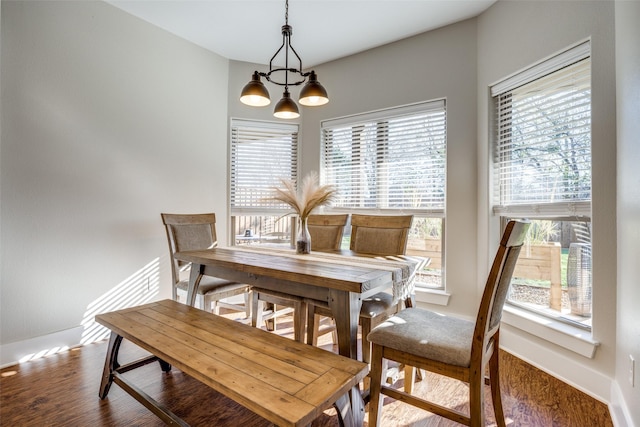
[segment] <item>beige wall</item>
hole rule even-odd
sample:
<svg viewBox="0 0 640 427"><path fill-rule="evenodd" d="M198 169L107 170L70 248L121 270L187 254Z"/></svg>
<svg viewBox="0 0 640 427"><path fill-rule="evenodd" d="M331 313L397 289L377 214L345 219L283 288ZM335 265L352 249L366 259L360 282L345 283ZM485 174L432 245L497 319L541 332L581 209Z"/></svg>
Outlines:
<svg viewBox="0 0 640 427"><path fill-rule="evenodd" d="M316 67L319 79L329 92L331 101L325 107L305 109L303 117L303 170L319 169L320 157L320 124L322 120L434 99L446 98L447 118L447 150L446 249L453 262L463 262L462 266L447 270L447 288L454 296L449 307L439 308L470 314L475 308L479 297L475 272L476 268L475 248L476 186L476 21L472 19Z"/></svg>
<svg viewBox="0 0 640 427"><path fill-rule="evenodd" d="M226 134L228 61L131 16L103 2L25 2L2 1L2 71L1 246L0 301L2 350L0 364L13 361L12 344L51 335L44 349L41 342L34 342L34 352L78 342L87 331L82 323L97 309L118 306L117 296L136 302L146 297L170 296L168 250L159 212L218 211L220 229L226 229L226 185L213 185L226 182ZM158 276L162 279L160 289L156 291Z"/></svg>
<svg viewBox="0 0 640 427"><path fill-rule="evenodd" d="M638 307L640 300L640 266L638 262L640 251L640 173L638 169L640 162L640 69L640 1L617 0L615 4L616 34L616 60L618 137L617 150L617 228L618 279L617 306L617 349L615 379L619 397L614 393L613 403L616 411L620 411L627 401L628 415L635 425L640 425L640 311ZM635 387L629 383L629 354L635 358Z"/></svg>

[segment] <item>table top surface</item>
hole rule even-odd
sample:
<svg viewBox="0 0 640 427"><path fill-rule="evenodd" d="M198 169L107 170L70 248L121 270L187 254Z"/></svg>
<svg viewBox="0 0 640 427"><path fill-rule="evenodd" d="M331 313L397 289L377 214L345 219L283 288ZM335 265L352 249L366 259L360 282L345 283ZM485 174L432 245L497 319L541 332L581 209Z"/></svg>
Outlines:
<svg viewBox="0 0 640 427"><path fill-rule="evenodd" d="M299 255L292 250L265 248L219 247L205 250L177 252L174 257L182 261L214 266L291 281L353 292L361 292L401 280L409 274L410 270L406 261L381 259L361 256L345 256L344 252L333 253L313 252L311 254Z"/></svg>
<svg viewBox="0 0 640 427"><path fill-rule="evenodd" d="M346 393L368 373L368 366L364 363L304 344L170 300L164 300L145 305L98 315L95 320L118 334L274 423L283 426L306 425L316 418L339 397Z"/></svg>
<svg viewBox="0 0 640 427"><path fill-rule="evenodd" d="M412 283L417 271L429 264L430 258L403 255L382 257L374 255L356 253L349 250L342 250L334 252L313 252L309 254L298 254L292 249L261 247L234 246L195 251L176 252L175 257L182 261L238 271L258 276L265 276L276 279L346 291L360 293L393 285L395 297L405 298L412 288L406 284Z"/></svg>

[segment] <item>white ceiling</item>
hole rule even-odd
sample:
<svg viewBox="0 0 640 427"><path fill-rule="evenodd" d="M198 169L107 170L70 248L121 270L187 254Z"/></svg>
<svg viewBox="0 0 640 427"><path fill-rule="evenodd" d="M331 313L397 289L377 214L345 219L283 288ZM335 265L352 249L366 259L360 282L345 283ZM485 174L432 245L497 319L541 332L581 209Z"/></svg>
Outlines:
<svg viewBox="0 0 640 427"><path fill-rule="evenodd" d="M476 16L493 4L496 0L289 0L289 23L293 28L292 45L301 57L305 68L353 54L459 21ZM106 0L111 4L159 27L229 59L263 64L267 64L282 42L281 27L285 22L285 0ZM279 58L274 63L280 64Z"/></svg>

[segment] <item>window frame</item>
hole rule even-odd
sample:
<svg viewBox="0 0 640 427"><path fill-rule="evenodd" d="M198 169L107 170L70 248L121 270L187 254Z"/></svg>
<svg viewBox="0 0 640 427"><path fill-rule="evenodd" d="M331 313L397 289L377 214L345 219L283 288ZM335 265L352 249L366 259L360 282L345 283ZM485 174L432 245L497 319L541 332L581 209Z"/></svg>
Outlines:
<svg viewBox="0 0 640 427"><path fill-rule="evenodd" d="M494 216L500 218L500 231L509 218L526 218L534 220L571 221L592 222L591 209L593 201L591 190L591 182L589 182L589 195L588 199L578 197L574 200L570 199L561 199L560 201L524 203L520 201L512 204L503 204L500 195L502 190L499 179L500 167L497 163L498 147L501 138L499 134L500 106L498 98L525 85L529 85L546 77L556 74L567 68L588 60L589 79L588 83L589 95L589 179L592 180L593 166L591 136L591 81L590 77L591 67L591 42L587 40L570 47L561 52L535 64L528 68L512 75L490 87L491 97L494 107L492 111L494 127L491 133L491 149L490 168L493 172L493 184L491 188L491 205ZM519 303L507 300L506 310L515 313L530 312L535 317L547 318L579 329L591 331L590 325L580 324L566 318L560 312L557 316L553 312L535 310Z"/></svg>
<svg viewBox="0 0 640 427"><path fill-rule="evenodd" d="M273 228L275 223L284 215L290 213L289 207L283 204L270 203L263 200L271 195L271 187L280 186L280 178L289 179L297 183L299 178L300 162L300 125L296 123L287 123L235 118L231 118L229 131L229 198L228 202L230 219L229 236L230 244L235 245L238 236L247 237L253 237L255 231L256 243L261 235L264 227ZM248 160L272 165L281 159L280 155L286 148L287 138L290 138L290 149L292 154L289 159L288 173L276 174L268 174L265 179L264 168L260 167L260 181L248 181L252 188L259 187L259 194L246 199L249 203L235 203L238 173L237 166L241 164L238 157L238 144L244 143L253 138L264 141L271 139L276 141L280 150L260 150L255 157ZM257 230L252 230L251 236L244 236L245 229L237 229L244 221L238 221L238 217L250 217L256 223L261 225L256 226ZM286 229L293 237L295 221L292 217L290 221L281 220L278 229ZM242 141L238 140L237 135L244 132L247 139ZM273 156L272 162L266 160ZM248 154L255 154L249 151Z"/></svg>
<svg viewBox="0 0 640 427"><path fill-rule="evenodd" d="M417 218L423 217L441 219L441 229L440 233L441 249L440 286L429 286L422 284L417 284L422 290L444 291L445 285L445 252L444 247L446 228L446 217L445 212L446 200L447 158L447 118L446 99L439 99L374 111L327 120L321 122L321 162L320 175L322 184L337 184L330 177L331 159L327 158L328 149L327 144L334 141L333 135L328 136L333 130L351 128L351 136L362 132L368 126L373 126L369 136L376 135L363 142L376 146L377 162L381 162L379 156L384 157L388 152L388 144L392 142L386 137L389 133L390 124L394 119L399 121L413 116L442 114L442 150L440 162L442 186L442 195L439 206L419 207L402 206L398 207L389 206L388 200L380 203L380 193L385 198L385 192L381 190L370 192L376 195L374 206L354 206L335 204L328 211L339 213L381 214L412 214ZM345 138L346 143L354 144L354 136ZM356 190L354 194L359 198L360 193ZM355 150L360 154L360 146Z"/></svg>

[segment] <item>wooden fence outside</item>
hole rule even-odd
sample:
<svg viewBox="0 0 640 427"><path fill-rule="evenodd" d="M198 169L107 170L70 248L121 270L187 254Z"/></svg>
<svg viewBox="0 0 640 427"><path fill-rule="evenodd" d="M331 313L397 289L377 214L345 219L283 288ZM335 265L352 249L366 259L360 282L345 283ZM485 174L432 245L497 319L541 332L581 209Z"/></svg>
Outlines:
<svg viewBox="0 0 640 427"><path fill-rule="evenodd" d="M513 277L523 278L535 280L545 280L550 281L550 308L556 310L561 310L561 300L562 296L561 279L561 248L560 243L549 243L542 245L525 245L521 250L516 266Z"/></svg>

